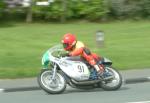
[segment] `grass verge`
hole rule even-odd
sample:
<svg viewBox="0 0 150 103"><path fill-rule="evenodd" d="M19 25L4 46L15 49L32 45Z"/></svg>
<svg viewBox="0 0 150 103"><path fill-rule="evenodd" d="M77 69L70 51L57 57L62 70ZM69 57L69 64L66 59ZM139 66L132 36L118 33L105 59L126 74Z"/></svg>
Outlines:
<svg viewBox="0 0 150 103"><path fill-rule="evenodd" d="M76 34L78 39L84 42L92 51L109 58L113 61L115 67L120 70L129 69L146 68L150 67L150 59L149 61L150 55L150 21L140 21L136 22L130 21L124 21L122 22L113 22L104 24L96 23L76 23L58 24L32 23L34 24L17 23L11 24L11 26L7 25L3 26L0 25L0 78L8 78L27 77L31 77L37 75L41 67L41 58L43 53L49 48L53 45L59 43L61 39L64 34L70 32ZM95 34L97 30L103 30L105 33L105 43L104 48L97 48L95 40Z"/></svg>

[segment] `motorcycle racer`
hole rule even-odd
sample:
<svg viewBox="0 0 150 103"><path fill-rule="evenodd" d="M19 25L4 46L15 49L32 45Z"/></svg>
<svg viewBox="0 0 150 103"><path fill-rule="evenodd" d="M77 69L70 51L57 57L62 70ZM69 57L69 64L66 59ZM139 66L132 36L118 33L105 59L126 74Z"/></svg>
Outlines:
<svg viewBox="0 0 150 103"><path fill-rule="evenodd" d="M100 76L105 79L107 79L111 78L111 75L108 73L106 73L103 65L98 63L101 59L97 54L93 53L85 46L83 42L77 40L75 35L70 33L68 33L64 35L61 42L62 42L64 49L70 53L67 55L72 56L80 56L84 58L90 65L94 67L98 74Z"/></svg>
<svg viewBox="0 0 150 103"><path fill-rule="evenodd" d="M56 94L61 93L66 89L67 85L68 85L74 88L85 89L89 88L101 88L105 90L116 90L120 88L122 84L122 78L119 72L116 70L112 68L112 61L104 57L103 58L101 62L101 63L96 63L96 65L103 64L104 68L104 70L102 74L102 77L106 77L104 78L101 78L101 77L94 68L94 67L88 65L91 65L83 61L81 57L81 56L74 57L72 56L68 57L63 54L71 54L67 51L64 51L63 45L62 44L58 44L54 46L53 46L46 51L43 55L42 60L42 64L43 68L37 78L39 86L46 92L52 94ZM103 74L109 74L110 73L112 75L108 76L108 75L107 76ZM112 77L114 78L106 79L106 78L107 77ZM96 59L94 60L97 62Z"/></svg>

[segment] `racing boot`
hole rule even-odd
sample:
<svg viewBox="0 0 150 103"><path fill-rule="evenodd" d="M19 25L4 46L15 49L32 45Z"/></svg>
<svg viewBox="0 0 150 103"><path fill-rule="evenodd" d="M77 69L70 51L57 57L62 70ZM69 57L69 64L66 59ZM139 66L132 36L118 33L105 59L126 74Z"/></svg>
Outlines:
<svg viewBox="0 0 150 103"><path fill-rule="evenodd" d="M108 80L113 78L113 75L107 70L105 70L103 65L94 65L94 67L96 70L98 74L98 75L101 79Z"/></svg>
<svg viewBox="0 0 150 103"><path fill-rule="evenodd" d="M102 73L102 78L105 80L109 80L114 78L113 74L107 70L104 70L103 75Z"/></svg>

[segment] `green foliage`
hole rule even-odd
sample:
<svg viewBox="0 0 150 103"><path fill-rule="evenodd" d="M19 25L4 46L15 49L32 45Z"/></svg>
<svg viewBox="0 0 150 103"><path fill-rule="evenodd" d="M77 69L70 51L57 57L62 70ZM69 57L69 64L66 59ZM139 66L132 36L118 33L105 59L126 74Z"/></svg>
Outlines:
<svg viewBox="0 0 150 103"><path fill-rule="evenodd" d="M127 19L134 18L132 19L150 18L150 0L69 0L65 1L66 5L64 8L63 4L64 0L53 0L55 1L49 4L51 5L45 6L40 6L34 5L32 6L33 18L34 20L51 21L61 21L63 17L67 19L68 20L73 19L85 19L91 21L97 21L106 20L112 18L123 19ZM20 18L25 18L25 14L27 13L27 8L21 8L17 7L14 12L13 10L9 13L13 13L11 15L18 20ZM3 15L2 11L4 11L5 5L1 0L0 3L0 17L1 19ZM34 2L39 1L47 1L45 0L33 0ZM23 12L18 12L18 10L18 8L20 9Z"/></svg>
<svg viewBox="0 0 150 103"><path fill-rule="evenodd" d="M150 0L142 0L140 4L142 9L141 12L143 17L145 17L150 18Z"/></svg>
<svg viewBox="0 0 150 103"><path fill-rule="evenodd" d="M48 7L44 9L42 9L46 11L45 15L45 19L48 20L52 19L53 20L59 20L61 16L63 11L62 10L61 6L61 2L62 1L58 0L53 3Z"/></svg>
<svg viewBox="0 0 150 103"><path fill-rule="evenodd" d="M2 9L5 8L5 4L4 4L3 0L1 0L0 3L0 10L4 10Z"/></svg>
<svg viewBox="0 0 150 103"><path fill-rule="evenodd" d="M65 18L72 19L78 19L83 18L81 19L96 20L100 20L107 12L106 8L104 6L103 0L92 0L94 1L90 0L89 1L75 0L68 0L67 3L66 7L67 9L68 10L64 11L62 5L62 0L55 0L55 2L50 4L49 6L45 7L40 7L34 6L33 9L34 7L33 11L34 10L35 17L41 17L45 20L60 20L60 18L64 15L67 17Z"/></svg>
<svg viewBox="0 0 150 103"><path fill-rule="evenodd" d="M59 20L62 15L62 11L63 13L61 6L61 2L62 1L58 0L56 1L53 3L52 3L48 6L33 6L33 10L34 16L35 18L39 18L45 20Z"/></svg>
<svg viewBox="0 0 150 103"><path fill-rule="evenodd" d="M0 20L3 16L3 12L5 12L3 10L5 9L5 5L3 1L1 0L0 1Z"/></svg>
<svg viewBox="0 0 150 103"><path fill-rule="evenodd" d="M69 19L86 19L91 21L100 20L107 17L108 14L111 17L123 19L128 18L135 18L133 19L142 18L148 18L150 14L150 1L148 0L90 0L86 1L78 0L68 0L67 3L67 10L65 13L66 17ZM38 7L41 14L44 20L60 20L61 16L64 15L62 8L62 1L58 0L57 0L49 6L47 7ZM37 15L39 15L38 12Z"/></svg>
<svg viewBox="0 0 150 103"><path fill-rule="evenodd" d="M141 18L146 18L150 16L150 0L107 0L109 4L109 6L110 12L113 17L124 19L125 18L132 18L136 19Z"/></svg>
<svg viewBox="0 0 150 103"><path fill-rule="evenodd" d="M122 19L131 18L135 19L144 18L149 18L150 16L150 0L85 0L69 0L67 1L67 5L66 7L67 9L64 13L62 6L62 0L55 0L55 2L50 5L46 7L44 7L36 6L37 10L36 8L35 16L36 18L40 18L43 20L60 20L60 18L64 15L65 15L67 19L86 19L92 21L99 21L104 19L110 18L117 18Z"/></svg>
<svg viewBox="0 0 150 103"><path fill-rule="evenodd" d="M105 16L107 14L108 10L105 6L104 4L104 0L93 0L95 1L90 1L87 8L86 9L87 18L89 18L91 20L101 20L101 18Z"/></svg>

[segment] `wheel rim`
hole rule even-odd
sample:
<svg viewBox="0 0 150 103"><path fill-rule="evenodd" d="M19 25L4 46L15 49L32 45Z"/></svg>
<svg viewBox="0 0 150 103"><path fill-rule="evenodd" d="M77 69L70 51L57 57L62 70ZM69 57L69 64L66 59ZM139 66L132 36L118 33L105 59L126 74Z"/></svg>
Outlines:
<svg viewBox="0 0 150 103"><path fill-rule="evenodd" d="M120 83L120 79L121 81L120 75L117 73L119 72L117 72L111 68L109 67L105 68L111 73L112 73L114 77L113 78L113 79L107 82L108 81L104 82L106 81L102 82L103 84L104 85L108 87L115 87L119 85Z"/></svg>
<svg viewBox="0 0 150 103"><path fill-rule="evenodd" d="M41 78L41 82L44 87L51 91L57 91L55 92L60 91L64 88L65 84L65 81L63 77L61 77L63 76L58 73L56 73L56 77L55 80L52 80L52 71L46 71L42 73Z"/></svg>

